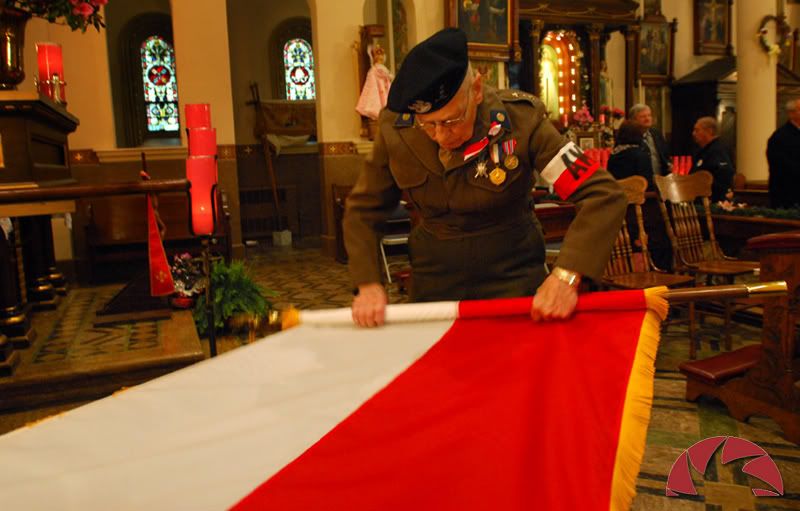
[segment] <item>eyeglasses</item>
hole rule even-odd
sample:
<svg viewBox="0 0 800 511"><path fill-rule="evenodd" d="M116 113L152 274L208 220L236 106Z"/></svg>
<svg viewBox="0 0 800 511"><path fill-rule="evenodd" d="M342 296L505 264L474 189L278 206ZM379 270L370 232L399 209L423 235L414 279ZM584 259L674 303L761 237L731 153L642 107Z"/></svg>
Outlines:
<svg viewBox="0 0 800 511"><path fill-rule="evenodd" d="M415 117L415 127L429 132L434 132L437 127L444 129L453 129L465 121L468 113L471 100L471 87L468 93L467 101L462 114L458 117L450 119L438 121L432 121L424 122Z"/></svg>

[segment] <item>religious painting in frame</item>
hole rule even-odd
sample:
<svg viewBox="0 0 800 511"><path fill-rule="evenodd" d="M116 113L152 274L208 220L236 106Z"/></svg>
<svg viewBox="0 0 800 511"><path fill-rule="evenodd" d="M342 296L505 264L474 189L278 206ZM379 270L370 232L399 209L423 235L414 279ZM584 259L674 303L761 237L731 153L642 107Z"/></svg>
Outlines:
<svg viewBox="0 0 800 511"><path fill-rule="evenodd" d="M517 30L517 0L445 0L447 26L459 28L467 34L469 57L484 60L506 61L510 60L511 56L519 52Z"/></svg>
<svg viewBox="0 0 800 511"><path fill-rule="evenodd" d="M648 85L665 84L669 82L672 77L673 69L674 41L674 35L675 22L670 23L666 22L641 22L639 72L642 82Z"/></svg>
<svg viewBox="0 0 800 511"><path fill-rule="evenodd" d="M731 37L732 0L694 0L694 55L732 55Z"/></svg>

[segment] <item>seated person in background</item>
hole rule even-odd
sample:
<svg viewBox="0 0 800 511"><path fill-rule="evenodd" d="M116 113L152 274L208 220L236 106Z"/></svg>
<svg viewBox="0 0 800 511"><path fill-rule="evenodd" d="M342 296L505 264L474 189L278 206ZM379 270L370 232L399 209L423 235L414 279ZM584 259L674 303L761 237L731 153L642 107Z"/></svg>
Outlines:
<svg viewBox="0 0 800 511"><path fill-rule="evenodd" d="M732 198L733 179L735 170L727 151L718 137L718 124L715 118L709 117L702 117L696 121L692 134L694 140L700 146L700 150L693 157L693 166L690 172L693 173L702 170L710 172L713 177L711 202L723 201Z"/></svg>
<svg viewBox="0 0 800 511"><path fill-rule="evenodd" d="M637 104L630 108L628 116L628 120L633 121L643 127L643 140L642 147L647 153L650 158L654 175L668 175L671 171L669 160L670 156L666 141L661 133L655 124L652 112L649 106L642 104Z"/></svg>
<svg viewBox="0 0 800 511"><path fill-rule="evenodd" d="M648 190L654 190L653 175L653 170L650 156L642 147L644 128L636 122L626 120L620 126L615 137L615 146L608 161L608 171L617 179L621 179L636 175L644 177L648 182Z"/></svg>

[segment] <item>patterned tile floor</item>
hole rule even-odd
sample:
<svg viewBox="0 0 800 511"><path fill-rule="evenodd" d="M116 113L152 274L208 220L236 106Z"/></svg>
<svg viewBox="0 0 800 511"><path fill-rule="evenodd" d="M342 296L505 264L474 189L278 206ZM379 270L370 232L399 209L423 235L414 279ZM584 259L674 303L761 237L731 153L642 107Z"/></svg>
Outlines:
<svg viewBox="0 0 800 511"><path fill-rule="evenodd" d="M787 442L771 419L755 417L745 424L732 419L720 403L708 400L691 403L684 401L685 381L676 366L688 357L688 344L685 325L670 326L663 334L656 364L655 396L644 459L637 483L637 495L632 508L637 511L674 510L679 511L769 511L800 510L800 446ZM300 308L309 309L348 306L352 298L346 267L320 254L319 249L248 249L247 261L256 279L265 287L280 293L275 302L279 307L290 303ZM758 483L741 472L743 461L723 465L715 458L704 480L695 473L699 496L674 500L664 496L667 475L673 463L682 451L698 440L719 435L739 436L756 442L770 453L781 471L787 494L782 498L754 498L749 487ZM700 340L699 359L719 352L719 324L710 317L697 333ZM0 416L0 431L64 410L69 407L52 407L11 417ZM733 332L734 348L759 341L760 329L738 324ZM217 341L221 353L244 344L243 336L224 336ZM389 293L392 304L406 301L406 297L393 285ZM394 256L389 259L394 270L405 265L405 256ZM203 340L204 349L208 354L207 341Z"/></svg>

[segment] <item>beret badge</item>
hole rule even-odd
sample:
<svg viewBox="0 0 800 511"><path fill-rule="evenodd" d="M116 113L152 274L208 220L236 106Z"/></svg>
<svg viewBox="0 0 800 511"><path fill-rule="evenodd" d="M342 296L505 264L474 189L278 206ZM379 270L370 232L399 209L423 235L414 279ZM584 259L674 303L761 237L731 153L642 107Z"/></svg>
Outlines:
<svg viewBox="0 0 800 511"><path fill-rule="evenodd" d="M419 114L423 114L431 110L432 106L432 103L425 101L421 100L417 100L408 106L408 109L415 112Z"/></svg>

